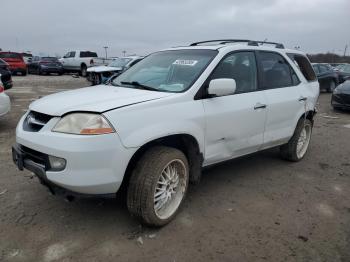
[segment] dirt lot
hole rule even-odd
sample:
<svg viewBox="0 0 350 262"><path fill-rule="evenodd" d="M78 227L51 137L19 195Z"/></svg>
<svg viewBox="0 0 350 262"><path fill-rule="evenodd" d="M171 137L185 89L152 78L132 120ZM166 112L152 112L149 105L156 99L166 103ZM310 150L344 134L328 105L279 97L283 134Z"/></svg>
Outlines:
<svg viewBox="0 0 350 262"><path fill-rule="evenodd" d="M11 160L10 149L15 140L15 126L30 102L41 96L87 85L86 80L69 76L30 76L24 77L14 77L14 88L8 91L12 101L12 112L0 121L0 261L333 261L350 261L350 129L344 126L350 124L350 113L333 111L330 106L330 94L321 94L318 114L315 125L311 147L305 159L299 163L291 163L281 160L276 149L270 150L213 167L204 171L203 180L199 186L191 188L182 211L170 225L158 230L141 227L128 213L123 200L84 199L69 203L50 194L30 173L17 171Z"/></svg>

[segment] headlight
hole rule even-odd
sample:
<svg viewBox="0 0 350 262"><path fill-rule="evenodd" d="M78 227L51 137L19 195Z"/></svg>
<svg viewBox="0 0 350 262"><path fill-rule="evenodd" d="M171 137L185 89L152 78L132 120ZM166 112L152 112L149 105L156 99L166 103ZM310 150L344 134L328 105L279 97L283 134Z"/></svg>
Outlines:
<svg viewBox="0 0 350 262"><path fill-rule="evenodd" d="M54 132L66 133L73 134L92 135L96 135L107 134L115 132L113 128L109 123L103 116L99 114L89 113L72 113L62 117L52 130Z"/></svg>
<svg viewBox="0 0 350 262"><path fill-rule="evenodd" d="M339 94L340 92L338 88L336 88L333 90L333 94Z"/></svg>

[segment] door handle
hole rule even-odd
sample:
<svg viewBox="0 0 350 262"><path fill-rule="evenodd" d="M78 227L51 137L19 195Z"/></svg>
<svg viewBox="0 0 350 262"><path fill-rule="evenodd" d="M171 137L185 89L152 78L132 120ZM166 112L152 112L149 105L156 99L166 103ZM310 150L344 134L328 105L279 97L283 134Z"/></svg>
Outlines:
<svg viewBox="0 0 350 262"><path fill-rule="evenodd" d="M254 110L263 109L264 109L268 106L265 104L258 103L254 106Z"/></svg>
<svg viewBox="0 0 350 262"><path fill-rule="evenodd" d="M307 97L300 97L299 100L300 102L308 100L307 99Z"/></svg>

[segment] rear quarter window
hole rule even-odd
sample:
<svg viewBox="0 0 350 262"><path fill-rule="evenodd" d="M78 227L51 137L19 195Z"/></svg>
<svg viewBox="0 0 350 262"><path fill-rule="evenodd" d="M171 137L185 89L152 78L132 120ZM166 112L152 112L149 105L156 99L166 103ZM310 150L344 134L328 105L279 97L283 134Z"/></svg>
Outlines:
<svg viewBox="0 0 350 262"><path fill-rule="evenodd" d="M317 80L317 78L313 68L310 63L308 58L307 57L300 54L288 53L288 56L297 66L307 81L311 82Z"/></svg>

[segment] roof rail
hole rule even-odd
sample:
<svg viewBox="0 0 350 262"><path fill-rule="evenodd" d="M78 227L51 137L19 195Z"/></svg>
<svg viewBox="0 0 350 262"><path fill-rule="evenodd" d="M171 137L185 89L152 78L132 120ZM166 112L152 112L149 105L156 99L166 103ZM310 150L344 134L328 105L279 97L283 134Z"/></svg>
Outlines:
<svg viewBox="0 0 350 262"><path fill-rule="evenodd" d="M253 46L257 46L265 44L268 44L275 45L276 48L284 49L284 45L280 43L273 42L259 41L254 40L238 39L221 39L217 40L211 40L196 42L189 45L192 46L197 46L201 44L219 42L219 44L235 43L244 42L248 43L248 45Z"/></svg>

